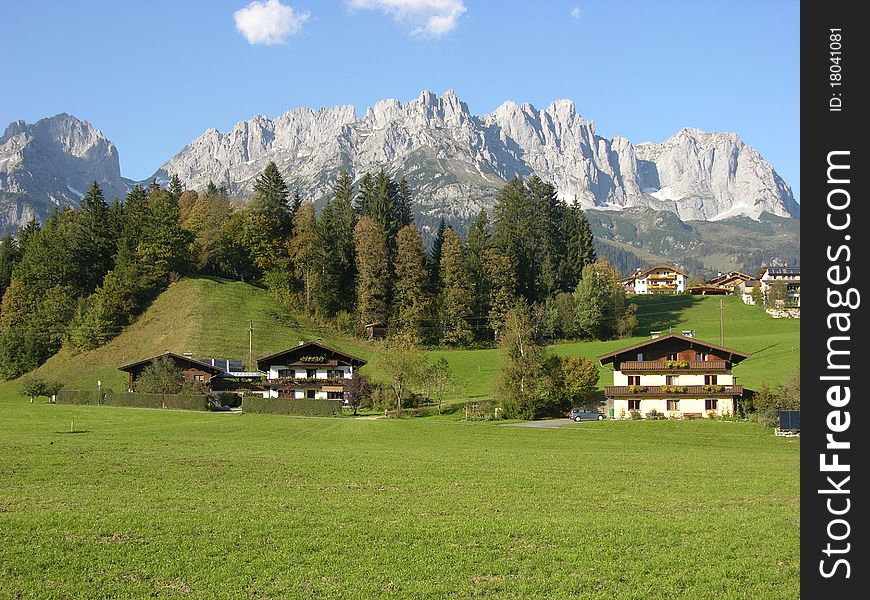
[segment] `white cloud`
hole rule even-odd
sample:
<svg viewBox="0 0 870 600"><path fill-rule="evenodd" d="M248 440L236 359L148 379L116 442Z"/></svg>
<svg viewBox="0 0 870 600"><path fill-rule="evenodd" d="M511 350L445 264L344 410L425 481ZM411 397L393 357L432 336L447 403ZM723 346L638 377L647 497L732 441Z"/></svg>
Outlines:
<svg viewBox="0 0 870 600"><path fill-rule="evenodd" d="M578 7L576 7L571 10L570 14L574 19L578 19L581 17L582 13L581 9Z"/></svg>
<svg viewBox="0 0 870 600"><path fill-rule="evenodd" d="M310 13L296 13L292 7L281 4L280 0L255 0L234 13L236 27L250 44L258 44L273 45L285 43L287 37L299 32L304 22L310 17Z"/></svg>
<svg viewBox="0 0 870 600"><path fill-rule="evenodd" d="M395 21L409 24L415 27L410 34L425 37L438 37L447 33L455 28L461 15L467 10L463 0L347 0L347 4L351 9L362 10L373 10L378 9L392 17Z"/></svg>

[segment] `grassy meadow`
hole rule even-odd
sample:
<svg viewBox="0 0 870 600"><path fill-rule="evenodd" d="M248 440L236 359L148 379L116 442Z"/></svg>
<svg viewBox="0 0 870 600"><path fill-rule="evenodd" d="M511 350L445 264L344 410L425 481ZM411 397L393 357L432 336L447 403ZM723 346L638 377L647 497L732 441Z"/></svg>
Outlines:
<svg viewBox="0 0 870 600"><path fill-rule="evenodd" d="M550 430L434 420L359 420L52 405L42 399L30 405L5 385L0 396L0 598L292 598L451 597L636 599L711 598L791 599L799 596L799 440L778 438L757 424L728 422L589 422Z"/></svg>

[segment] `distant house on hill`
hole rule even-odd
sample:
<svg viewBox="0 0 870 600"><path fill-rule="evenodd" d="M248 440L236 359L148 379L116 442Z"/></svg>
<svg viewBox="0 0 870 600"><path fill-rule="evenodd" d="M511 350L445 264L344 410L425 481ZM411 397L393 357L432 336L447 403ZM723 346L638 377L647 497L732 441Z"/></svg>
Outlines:
<svg viewBox="0 0 870 600"><path fill-rule="evenodd" d="M675 294L685 292L688 278L687 274L673 267L665 265L660 265L644 270L638 269L633 275L621 281L627 292L637 294Z"/></svg>
<svg viewBox="0 0 870 600"><path fill-rule="evenodd" d="M191 358L193 356L181 355L168 351L162 354L119 367L117 368L128 373L128 388L133 389L136 382L143 370L151 366L160 359L165 357L172 361L181 371L183 377L189 380L199 382L210 388L213 379L221 376L224 372L222 368Z"/></svg>
<svg viewBox="0 0 870 600"><path fill-rule="evenodd" d="M800 308L800 268L790 267L768 267L761 270L758 277L761 287L762 295L766 306L771 306L769 299L772 288L778 283L784 284L786 289L786 298L782 300L783 306L772 306L772 308Z"/></svg>
<svg viewBox="0 0 870 600"><path fill-rule="evenodd" d="M601 365L613 364L613 385L604 387L611 418L631 418L632 411L645 418L653 411L669 418L683 418L731 415L735 410L735 399L743 395L743 386L735 385L732 373L733 366L750 357L747 353L695 339L694 335L668 334L664 335L654 334L651 339L598 357Z"/></svg>
<svg viewBox="0 0 870 600"><path fill-rule="evenodd" d="M719 272L717 276L708 280L703 284L706 286L715 286L724 288L730 292L739 287L747 281L754 279L753 276L734 270L724 273Z"/></svg>
<svg viewBox="0 0 870 600"><path fill-rule="evenodd" d="M266 378L261 384L264 397L274 397L343 400L345 387L349 382L354 371L368 363L363 359L337 350L316 342L309 342L262 358L257 361L257 369L265 374Z"/></svg>

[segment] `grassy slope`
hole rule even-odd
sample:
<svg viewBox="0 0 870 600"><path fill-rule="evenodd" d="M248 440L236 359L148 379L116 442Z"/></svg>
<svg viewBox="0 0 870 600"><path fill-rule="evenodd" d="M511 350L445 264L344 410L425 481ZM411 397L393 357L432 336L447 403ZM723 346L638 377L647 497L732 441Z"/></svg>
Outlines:
<svg viewBox="0 0 870 600"><path fill-rule="evenodd" d="M79 598L182 597L201 598L369 598L380 595L423 598L484 596L502 598L786 599L799 596L799 440L776 438L758 424L722 422L600 422L549 430L426 421L307 419L267 415L242 415L32 404L0 390L0 455L0 597Z"/></svg>
<svg viewBox="0 0 870 600"><path fill-rule="evenodd" d="M64 350L37 370L38 375L64 382L71 388L96 387L97 378L117 391L126 389L126 373L117 370L118 366L170 350L178 353L191 352L198 357L218 357L247 360L249 319L254 321L254 358L289 348L302 340L307 341L321 339L326 343L368 359L371 351L363 341L338 337L334 334L316 326L306 319L298 320L288 314L266 291L244 283L214 278L193 278L180 280L158 297L140 318L110 343L93 351L74 354Z"/></svg>
<svg viewBox="0 0 870 600"><path fill-rule="evenodd" d="M322 339L325 343L369 359L374 355L376 346L368 342L332 333L317 326L307 319L289 316L266 291L244 283L208 278L180 280L157 299L141 318L116 339L100 349L75 355L65 351L51 359L36 372L41 376L65 382L70 388L95 388L97 378L117 391L126 388L126 376L117 366L170 350L180 353L188 350L196 355L246 359L248 352L248 320L254 319L255 357L282 350L302 340ZM776 385L799 363L800 351L799 321L772 319L759 309L743 305L737 298L724 296L726 325L725 345L754 355L734 370L740 384L756 389L763 380ZM639 306L639 332L695 329L698 338L714 343L719 341L719 297L676 296L672 297L639 296L633 299ZM490 397L498 369L498 350L441 350L430 352L430 360L446 356L458 383L449 400L482 400ZM627 340L565 343L550 346L559 355L579 354L594 360L598 355L647 339L645 335ZM612 370L601 367L600 387L612 383ZM366 367L375 378L379 374Z"/></svg>

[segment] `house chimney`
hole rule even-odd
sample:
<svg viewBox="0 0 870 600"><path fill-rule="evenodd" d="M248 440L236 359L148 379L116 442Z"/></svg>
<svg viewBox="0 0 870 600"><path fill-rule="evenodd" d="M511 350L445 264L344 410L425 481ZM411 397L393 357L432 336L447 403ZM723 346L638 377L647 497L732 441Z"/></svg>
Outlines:
<svg viewBox="0 0 870 600"><path fill-rule="evenodd" d="M650 333L651 339L655 339L661 336L661 331L650 331Z"/></svg>
<svg viewBox="0 0 870 600"><path fill-rule="evenodd" d="M192 352L185 352L184 351L183 356L187 358L192 358L193 354Z"/></svg>
<svg viewBox="0 0 870 600"><path fill-rule="evenodd" d="M695 332L694 328L689 330L682 330L682 335L693 338L695 336Z"/></svg>
<svg viewBox="0 0 870 600"><path fill-rule="evenodd" d="M304 345L304 341L300 340L298 342L298 346L300 346Z"/></svg>
<svg viewBox="0 0 870 600"><path fill-rule="evenodd" d="M718 271L717 277L721 277L722 276L722 272L720 271Z"/></svg>

